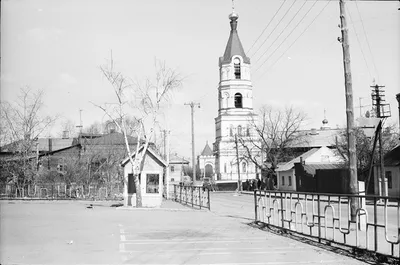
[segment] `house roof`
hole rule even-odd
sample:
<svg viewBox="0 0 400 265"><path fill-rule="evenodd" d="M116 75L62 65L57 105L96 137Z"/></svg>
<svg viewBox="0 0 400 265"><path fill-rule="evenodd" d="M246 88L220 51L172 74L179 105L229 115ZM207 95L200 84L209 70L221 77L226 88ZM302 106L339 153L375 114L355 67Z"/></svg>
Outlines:
<svg viewBox="0 0 400 265"><path fill-rule="evenodd" d="M293 143L290 147L295 148L309 148L320 147L324 146L331 147L336 145L336 138L341 132L345 130L344 128L331 128L325 125L319 129L303 130L299 131L300 134L304 136L304 140ZM358 118L356 121L356 126L364 131L365 135L369 137L374 137L375 129L379 122L379 119L375 118Z"/></svg>
<svg viewBox="0 0 400 265"><path fill-rule="evenodd" d="M398 145L385 155L384 160L384 165L387 166L399 166L400 164L400 145Z"/></svg>
<svg viewBox="0 0 400 265"><path fill-rule="evenodd" d="M125 139L122 133L117 132L113 132L113 133L108 134L98 137L91 139L86 138L82 139L83 143L90 145L125 145ZM129 145L136 145L138 141L137 142L137 137L134 137L127 135L127 137Z"/></svg>
<svg viewBox="0 0 400 265"><path fill-rule="evenodd" d="M295 163L299 163L300 162L300 158L304 159L303 160L315 153L320 149L318 148L314 148L310 150L295 158L283 165L278 167L276 170L277 172L290 170L291 169L293 168Z"/></svg>
<svg viewBox="0 0 400 265"><path fill-rule="evenodd" d="M220 64L226 64L231 63L232 57L236 55L240 55L243 59L244 63L245 63L249 64L250 62L249 56L248 58L245 53L237 32L237 22L238 16L236 13L232 13L229 17L230 19L230 23L231 29L230 34L225 50L224 54L220 59Z"/></svg>
<svg viewBox="0 0 400 265"><path fill-rule="evenodd" d="M300 131L299 133L304 136L302 141L295 142L290 145L291 148L315 148L325 146L329 147L335 145L335 139L337 135L341 132L341 129L327 129L321 130L311 129L313 130L308 130Z"/></svg>
<svg viewBox="0 0 400 265"><path fill-rule="evenodd" d="M303 165L304 170L308 173L314 175L315 175L316 171L316 170L321 169L336 169L341 167L341 164L336 163L332 164L332 163L327 164L315 163L306 163L308 164Z"/></svg>
<svg viewBox="0 0 400 265"><path fill-rule="evenodd" d="M63 149L69 146L73 145L74 139L75 138L38 138L37 141L32 141L34 148L35 146L34 151L36 151L36 147L35 144L38 143L38 146L39 152L47 152L51 150L52 151ZM18 149L18 145L23 142L20 140L15 142L5 145L1 148L1 152L14 152Z"/></svg>
<svg viewBox="0 0 400 265"><path fill-rule="evenodd" d="M201 156L213 156L213 152L208 143L209 142L207 142L202 152L201 151Z"/></svg>
<svg viewBox="0 0 400 265"><path fill-rule="evenodd" d="M189 164L189 161L184 159L184 158L177 155L177 153L173 153L175 154L170 154L169 161L170 164Z"/></svg>
<svg viewBox="0 0 400 265"><path fill-rule="evenodd" d="M146 154L147 153L148 153L156 159L154 160L156 160L165 167L167 167L167 164L165 160L158 154L153 150L151 148L147 148ZM128 157L124 159L121 163L121 166L125 166L130 161L129 156ZM139 154L140 153L143 151L144 147L143 145L139 150ZM134 158L136 154L134 154L136 153L132 154L132 158Z"/></svg>

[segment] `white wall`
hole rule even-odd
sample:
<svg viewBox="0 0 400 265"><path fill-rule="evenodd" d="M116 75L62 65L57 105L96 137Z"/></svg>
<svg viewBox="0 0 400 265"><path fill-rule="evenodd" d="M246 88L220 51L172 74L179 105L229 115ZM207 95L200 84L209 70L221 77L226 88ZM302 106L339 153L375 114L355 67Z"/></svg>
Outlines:
<svg viewBox="0 0 400 265"><path fill-rule="evenodd" d="M289 169L291 170L283 171L278 171L277 174L277 180L278 190L279 190L286 191L284 190L291 191L296 191L296 185L295 170L293 169ZM291 185L289 185L289 175L291 178ZM284 179L284 185L282 182L282 176Z"/></svg>

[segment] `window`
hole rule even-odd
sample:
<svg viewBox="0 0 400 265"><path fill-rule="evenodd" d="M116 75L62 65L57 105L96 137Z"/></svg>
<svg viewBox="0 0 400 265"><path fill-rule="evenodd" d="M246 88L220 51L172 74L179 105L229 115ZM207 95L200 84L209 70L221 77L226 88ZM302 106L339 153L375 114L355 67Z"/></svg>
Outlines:
<svg viewBox="0 0 400 265"><path fill-rule="evenodd" d="M174 172L175 170L174 166L171 166L170 169L171 172Z"/></svg>
<svg viewBox="0 0 400 265"><path fill-rule="evenodd" d="M60 158L58 162L57 169L57 171L61 173L66 171L66 166L64 160L64 158Z"/></svg>
<svg viewBox="0 0 400 265"><path fill-rule="evenodd" d="M250 129L251 128L247 127L246 134L246 136L250 136Z"/></svg>
<svg viewBox="0 0 400 265"><path fill-rule="evenodd" d="M240 93L236 93L234 98L235 108L240 108L244 107L242 105L242 95Z"/></svg>
<svg viewBox="0 0 400 265"><path fill-rule="evenodd" d="M159 175L157 174L146 174L146 193L159 193Z"/></svg>
<svg viewBox="0 0 400 265"><path fill-rule="evenodd" d="M288 176L288 186L292 186L292 176Z"/></svg>
<svg viewBox="0 0 400 265"><path fill-rule="evenodd" d="M232 138L233 134L233 127L231 124L230 129L230 135Z"/></svg>
<svg viewBox="0 0 400 265"><path fill-rule="evenodd" d="M242 164L242 172L245 173L246 173L247 169L246 164L244 161Z"/></svg>
<svg viewBox="0 0 400 265"><path fill-rule="evenodd" d="M224 173L227 173L227 164L225 162L224 167Z"/></svg>
<svg viewBox="0 0 400 265"><path fill-rule="evenodd" d="M240 60L239 58L235 58L234 61L234 69L235 79L241 79L241 69Z"/></svg>
<svg viewBox="0 0 400 265"><path fill-rule="evenodd" d="M281 183L282 181L282 186L286 185L285 184L285 179L283 175L281 179L282 179Z"/></svg>
<svg viewBox="0 0 400 265"><path fill-rule="evenodd" d="M385 174L386 180L387 178L388 188L392 189L392 172L390 171L386 171Z"/></svg>
<svg viewBox="0 0 400 265"><path fill-rule="evenodd" d="M239 131L237 132L239 137L240 136L242 135L242 127L239 125L237 130Z"/></svg>

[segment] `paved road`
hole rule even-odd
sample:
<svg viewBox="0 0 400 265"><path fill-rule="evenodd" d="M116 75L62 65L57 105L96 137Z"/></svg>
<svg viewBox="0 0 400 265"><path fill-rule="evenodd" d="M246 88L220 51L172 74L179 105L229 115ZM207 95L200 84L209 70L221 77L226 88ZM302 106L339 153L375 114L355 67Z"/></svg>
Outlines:
<svg viewBox="0 0 400 265"><path fill-rule="evenodd" d="M1 231L0 264L177 264L289 264L365 264L359 261L296 241L247 226L251 213L246 215L247 210L239 205L230 206L229 195L215 195L214 212L191 210L172 202L168 202L160 210L124 210L103 206L97 206L92 210L86 209L86 202L12 202L2 201L0 211Z"/></svg>

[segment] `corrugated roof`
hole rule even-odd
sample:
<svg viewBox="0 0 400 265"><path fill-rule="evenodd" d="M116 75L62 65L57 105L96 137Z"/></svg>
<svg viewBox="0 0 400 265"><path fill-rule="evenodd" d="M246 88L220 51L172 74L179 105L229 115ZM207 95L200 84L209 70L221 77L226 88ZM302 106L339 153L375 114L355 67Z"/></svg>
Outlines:
<svg viewBox="0 0 400 265"><path fill-rule="evenodd" d="M36 151L36 143L39 143L38 148L39 148L39 152L48 152L51 147L51 151L55 151L58 150L63 149L72 145L73 145L74 138L40 138L36 141L32 140L33 149L35 149L32 151ZM19 147L20 143L22 143L22 139L13 143L5 145L1 149L2 152L15 152Z"/></svg>
<svg viewBox="0 0 400 265"><path fill-rule="evenodd" d="M301 156L304 161L307 157L309 157L313 154L319 150L319 148L314 148L310 150L299 156L295 158L283 165L278 167L278 168L275 170L279 172L282 171L286 171L291 169L294 167L294 163L298 163L300 162L300 158Z"/></svg>
<svg viewBox="0 0 400 265"><path fill-rule="evenodd" d="M123 134L118 132L112 132L114 133L107 134L103 136L92 139L82 139L83 143L90 145L125 145L125 140ZM136 145L137 143L137 137L133 137L128 135L127 137L129 145Z"/></svg>
<svg viewBox="0 0 400 265"><path fill-rule="evenodd" d="M334 169L341 168L342 164L335 164L329 163L331 164L312 163L308 163L304 165L303 166L305 171L310 174L315 175L317 169Z"/></svg>

